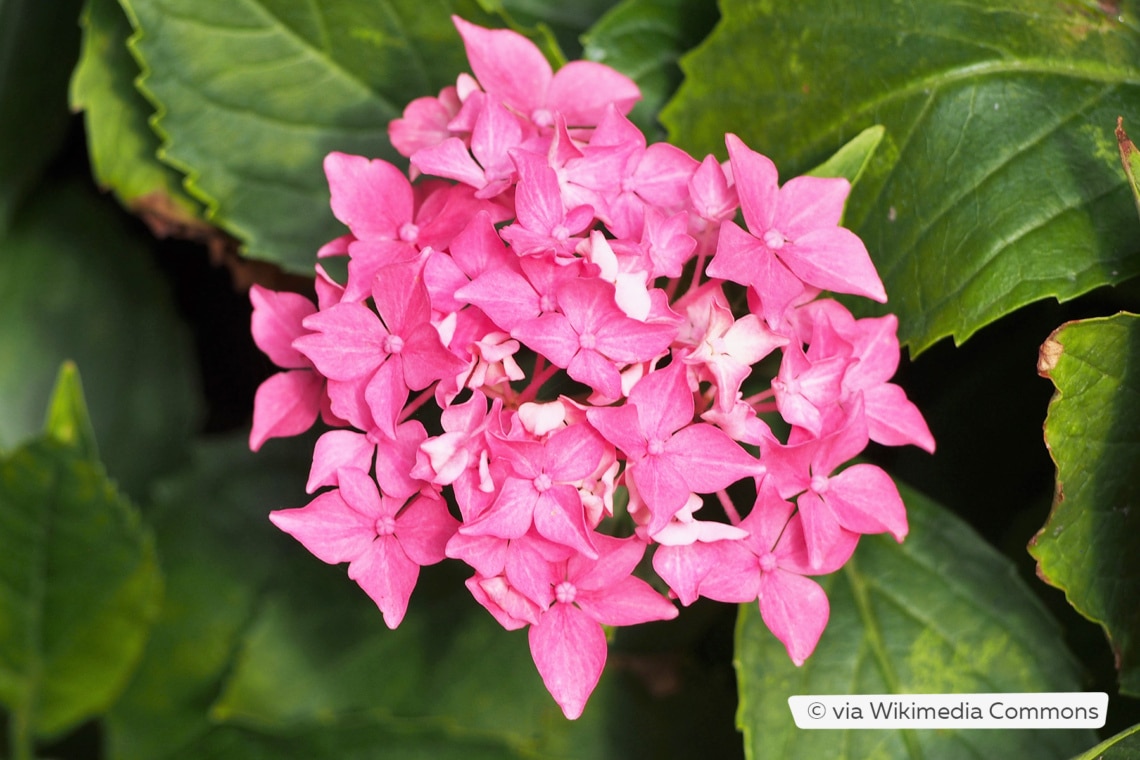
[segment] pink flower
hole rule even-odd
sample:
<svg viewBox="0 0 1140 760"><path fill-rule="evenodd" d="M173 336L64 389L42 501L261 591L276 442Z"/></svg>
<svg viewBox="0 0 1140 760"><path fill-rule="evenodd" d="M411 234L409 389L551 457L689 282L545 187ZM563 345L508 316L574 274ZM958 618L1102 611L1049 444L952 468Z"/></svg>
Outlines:
<svg viewBox="0 0 1140 760"><path fill-rule="evenodd" d="M620 366L655 358L668 346L676 332L676 324L671 322L642 322L627 317L616 304L613 287L600 279L578 279L566 282L557 290L557 302L563 313L551 313L523 322L512 330L512 336L543 355L557 366L566 368L570 377L586 384L607 398L615 399L621 396Z"/></svg>
<svg viewBox="0 0 1140 760"><path fill-rule="evenodd" d="M625 406L588 409L587 417L604 437L620 449L627 458L626 476L631 478L652 514L648 532L652 536L665 527L676 513L684 507L691 493L710 493L724 488L742 478L761 474L762 466L721 430L705 423L693 423L695 406L683 363L675 362L664 369L648 373L633 387Z"/></svg>
<svg viewBox="0 0 1140 760"><path fill-rule="evenodd" d="M295 537L315 556L329 564L349 562L348 576L356 581L379 607L389 628L396 628L403 618L421 566L435 564L444 558L446 544L459 525L441 500L419 496L407 503L382 495L369 475L362 470L347 468L339 472L340 488L323 493L305 507L271 512L270 519L277 527Z"/></svg>
<svg viewBox="0 0 1140 760"><path fill-rule="evenodd" d="M249 442L251 450L256 451L270 438L298 435L311 428L327 401L325 394L325 378L315 370L312 362L292 346L293 340L310 332L301 325L304 319L318 310L312 302L298 294L272 291L255 284L249 289L253 312L251 318L251 332L257 346L278 366L287 370L273 375L261 384L255 396L253 421Z"/></svg>
<svg viewBox="0 0 1140 760"><path fill-rule="evenodd" d="M801 519L792 504L781 499L770 484L762 484L752 511L739 525L750 534L742 540L718 542L712 550L708 570L699 583L700 594L708 598L735 603L744 603L758 598L762 618L772 632L785 646L792 661L799 667L811 655L826 625L829 615L829 604L823 589L815 582L803 576L832 573L843 566L854 552L858 539L857 533L844 532L817 567L808 561Z"/></svg>
<svg viewBox="0 0 1140 760"><path fill-rule="evenodd" d="M803 287L798 282L820 289L860 295L885 303L886 294L862 241L851 231L838 226L850 186L847 180L798 176L780 188L776 168L770 159L749 149L739 138L730 134L726 138L733 173L748 233L729 221L722 227L720 245L706 272L711 276L752 286L764 301L771 301L771 313L782 312Z"/></svg>
<svg viewBox="0 0 1140 760"><path fill-rule="evenodd" d="M416 262L386 266L373 281L372 294L378 315L362 303L343 302L307 318L303 324L314 333L297 339L293 344L332 380L353 381L353 388L364 387L364 396L379 430L394 440L397 418L411 390L422 390L433 382L459 372L465 364L443 347L437 330L430 322L430 303Z"/></svg>
<svg viewBox="0 0 1140 760"><path fill-rule="evenodd" d="M599 122L607 106L613 104L621 113L627 113L641 97L635 82L605 65L586 61L574 61L554 72L538 48L523 36L510 30L491 30L479 27L453 15L453 21L463 39L473 73L486 93L540 127L551 127L558 112L573 126L594 126Z"/></svg>
<svg viewBox="0 0 1140 760"><path fill-rule="evenodd" d="M505 460L511 471L501 484L498 496L491 507L459 529L465 535L491 535L509 539L522 537L534 526L539 534L551 541L569 546L588 556L596 555L577 485L596 470L605 452L605 443L589 424L579 423L559 430L544 441L492 439L491 446L496 458Z"/></svg>
<svg viewBox="0 0 1140 760"><path fill-rule="evenodd" d="M836 473L837 468L863 451L868 441L861 396L857 396L842 426L825 437L791 441L786 447L775 442L762 442L762 456L774 485L781 498L795 497L802 521L811 567L816 570L824 566L827 557L844 538L846 532L866 534L889 532L901 543L908 530L905 506L891 478L879 467L869 464L856 464Z"/></svg>
<svg viewBox="0 0 1140 760"><path fill-rule="evenodd" d="M547 688L567 718L574 719L580 716L601 675L608 652L603 625L628 625L677 617L677 609L645 582L630 575L642 557L645 545L634 539L619 539L600 535L596 538L599 556L595 561L581 556L572 558L565 563L562 577L552 590L553 603L542 612L540 620L530 628L529 639L532 656Z"/></svg>

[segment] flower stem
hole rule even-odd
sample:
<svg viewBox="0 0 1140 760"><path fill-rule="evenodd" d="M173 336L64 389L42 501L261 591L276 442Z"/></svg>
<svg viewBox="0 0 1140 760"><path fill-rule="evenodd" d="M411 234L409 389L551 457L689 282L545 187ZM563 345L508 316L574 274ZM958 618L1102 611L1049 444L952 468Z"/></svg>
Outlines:
<svg viewBox="0 0 1140 760"><path fill-rule="evenodd" d="M717 491L716 495L729 520L732 525L736 526L740 524L742 518L732 502L726 491L722 489Z"/></svg>

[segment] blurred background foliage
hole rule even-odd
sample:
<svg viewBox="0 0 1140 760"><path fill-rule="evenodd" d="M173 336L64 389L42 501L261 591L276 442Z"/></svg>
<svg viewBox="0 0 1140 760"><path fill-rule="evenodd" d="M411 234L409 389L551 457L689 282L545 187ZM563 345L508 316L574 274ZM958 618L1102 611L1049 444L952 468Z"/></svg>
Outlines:
<svg viewBox="0 0 1140 760"><path fill-rule="evenodd" d="M785 701L793 693L1107 690L1110 715L1102 739L1140 722L1136 638L1140 630L1140 436L1135 319L1114 313L1140 307L1138 219L1112 127L1140 124L1140 30L1133 2L814 0L787 5L760 0L599 0L570 4L548 0L0 0L0 704L6 712L0 743L15 758L725 757L842 756L1074 756L1099 740L1090 732L797 732ZM939 451L870 450L904 486L913 528L907 543L867 538L849 568L827 580L834 616L814 658L797 671L752 610L697 603L674 622L617 631L606 674L581 721L566 723L531 664L524 636L500 630L462 590L463 569L449 564L425 570L404 626L393 633L340 568L324 567L267 523L270 509L301 505L313 438L271 442L255 456L246 447L254 389L273 369L249 339L249 283L310 293L315 248L339 233L319 162L330 149L395 159L385 128L411 98L436 93L467 66L450 14L527 33L555 61L587 56L634 76L645 96L632 116L649 137L724 158L723 133L733 132L777 162L785 179L816 166L872 124L885 129L850 198L846 223L862 235L880 269L909 354L897 379L928 417ZM1103 751L1123 756L1133 740L1124 737Z"/></svg>

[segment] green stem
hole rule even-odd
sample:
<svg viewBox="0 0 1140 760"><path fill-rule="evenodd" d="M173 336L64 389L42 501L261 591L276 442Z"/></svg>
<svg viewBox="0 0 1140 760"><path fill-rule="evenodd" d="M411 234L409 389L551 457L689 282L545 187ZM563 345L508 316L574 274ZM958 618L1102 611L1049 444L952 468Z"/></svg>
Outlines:
<svg viewBox="0 0 1140 760"><path fill-rule="evenodd" d="M30 709L25 705L19 705L10 715L9 726L10 724L9 737L10 757L14 760L35 760L34 740L31 734L31 720Z"/></svg>

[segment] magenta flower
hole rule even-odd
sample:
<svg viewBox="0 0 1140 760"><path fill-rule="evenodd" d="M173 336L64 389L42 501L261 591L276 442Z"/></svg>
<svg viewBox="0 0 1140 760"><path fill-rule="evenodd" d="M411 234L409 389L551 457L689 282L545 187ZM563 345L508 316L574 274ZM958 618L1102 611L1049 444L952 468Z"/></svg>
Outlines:
<svg viewBox="0 0 1140 760"><path fill-rule="evenodd" d="M278 366L286 370L270 377L259 386L254 400L254 416L249 442L251 450L256 451L270 438L293 436L304 432L312 426L326 403L325 378L316 371L312 362L292 346L293 340L310 332L302 326L304 319L318 310L306 297L294 293L270 291L254 283L250 290L253 312L251 318L251 332L257 346Z"/></svg>
<svg viewBox="0 0 1140 760"><path fill-rule="evenodd" d="M491 535L509 539L520 538L528 532L533 524L539 534L552 541L569 546L588 556L597 556L589 529L585 522L584 508L576 485L596 470L605 452L605 444L595 430L587 424L580 423L563 428L544 441L492 438L491 448L496 458L505 460L511 471L501 484L498 496L490 508L461 528L462 533L468 535Z"/></svg>
<svg viewBox="0 0 1140 760"><path fill-rule="evenodd" d="M306 319L304 325L315 332L297 339L293 345L314 363L323 374L333 380L354 382L354 387L363 387L365 398L378 428L387 436L394 439L396 422L411 390L422 390L435 381L461 371L466 364L442 346L438 330L430 323L431 309L426 289L420 277L418 263L388 265L373 279L372 296L379 316L364 304L353 302L341 303Z"/></svg>
<svg viewBox="0 0 1140 760"><path fill-rule="evenodd" d="M640 98L640 91L631 79L604 65L587 61L573 61L554 72L538 47L518 33L508 30L491 30L482 28L453 16L453 21L463 39L473 73L486 93L540 127L549 127L554 124L556 112L562 114L570 126L593 126L598 124L607 106L613 104L621 113L627 113Z"/></svg>
<svg viewBox="0 0 1140 760"><path fill-rule="evenodd" d="M632 389L625 406L588 409L587 417L603 436L627 456L626 476L631 479L653 515L648 528L651 536L661 530L686 503L691 493L710 493L724 488L740 479L761 474L763 470L761 464L719 429L705 423L693 423L695 405L683 363L676 362L663 369L646 374Z"/></svg>
<svg viewBox="0 0 1140 760"><path fill-rule="evenodd" d="M721 601L743 603L758 599L762 618L771 631L785 646L792 661L799 667L811 655L826 625L829 615L829 604L825 593L817 583L803 576L832 573L843 566L851 556L857 544L858 534L844 531L840 540L833 545L817 567L808 561L801 519L792 504L781 499L770 484L762 484L752 512L739 525L750 534L740 541L723 541L713 546L707 572L699 582L701 596Z"/></svg>
<svg viewBox="0 0 1140 760"><path fill-rule="evenodd" d="M607 645L603 625L628 625L677 617L677 609L645 582L630 575L644 553L644 544L633 539L619 539L600 535L596 537L599 556L595 561L581 556L566 561L563 578L553 587L553 603L542 612L539 622L530 628L529 639L532 656L547 688L567 718L574 719L580 716L589 697L600 678L607 657Z"/></svg>
<svg viewBox="0 0 1140 760"><path fill-rule="evenodd" d="M551 313L523 322L512 330L512 336L545 356L555 365L566 368L570 377L588 385L607 398L616 399L622 395L619 366L653 359L666 349L676 332L676 324L669 322L641 322L627 317L616 304L613 286L599 279L580 279L567 282L558 289L557 300L563 313Z"/></svg>
<svg viewBox="0 0 1140 760"><path fill-rule="evenodd" d="M838 226L850 186L847 180L811 177L796 177L780 188L776 167L768 158L751 150L736 136L729 134L726 138L733 173L748 233L729 221L724 225L716 255L707 270L708 275L752 286L763 300L769 300L776 311L782 311L803 288L797 282L820 289L860 295L882 302L886 301L886 294L862 241L851 231Z"/></svg>
<svg viewBox="0 0 1140 760"><path fill-rule="evenodd" d="M763 460L781 498L795 497L801 518L811 567L817 571L824 566L827 557L844 539L845 532L868 534L889 532L901 543L908 530L905 507L893 481L881 468L870 464L856 464L836 473L837 469L864 449L868 440L861 396L857 396L849 411L845 423L834 432L822 438L807 438L785 446L774 443L762 443Z"/></svg>
<svg viewBox="0 0 1140 760"><path fill-rule="evenodd" d="M360 469L346 468L339 472L340 488L323 493L305 507L271 512L270 519L277 527L295 537L314 555L328 564L349 563L348 575L370 596L380 609L389 628L396 628L403 618L421 566L435 564L445 558L445 545L459 525L441 500L419 496L407 503L382 495L369 475Z"/></svg>

